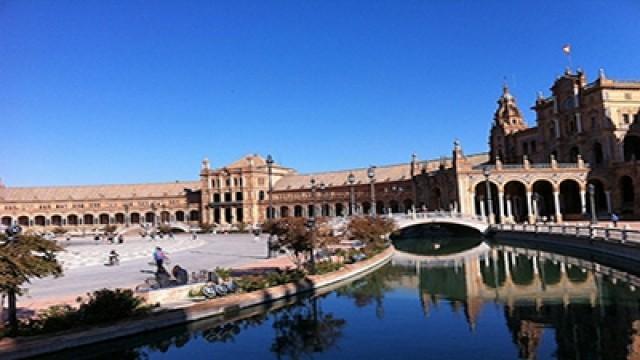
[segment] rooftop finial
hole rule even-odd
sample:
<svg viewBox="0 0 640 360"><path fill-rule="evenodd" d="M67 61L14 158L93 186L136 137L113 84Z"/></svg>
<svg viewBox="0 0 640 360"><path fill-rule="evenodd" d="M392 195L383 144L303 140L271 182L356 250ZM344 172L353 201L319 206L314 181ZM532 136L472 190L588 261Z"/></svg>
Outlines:
<svg viewBox="0 0 640 360"><path fill-rule="evenodd" d="M599 78L602 80L606 79L606 77L604 68L600 68L599 71Z"/></svg>
<svg viewBox="0 0 640 360"><path fill-rule="evenodd" d="M205 170L209 170L210 168L210 163L207 157L205 157L202 161L202 169Z"/></svg>

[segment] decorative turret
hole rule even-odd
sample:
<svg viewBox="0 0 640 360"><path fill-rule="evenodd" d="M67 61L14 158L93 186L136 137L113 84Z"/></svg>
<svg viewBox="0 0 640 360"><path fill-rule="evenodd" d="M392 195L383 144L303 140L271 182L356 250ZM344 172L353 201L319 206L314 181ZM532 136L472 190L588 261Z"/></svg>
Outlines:
<svg viewBox="0 0 640 360"><path fill-rule="evenodd" d="M516 161L515 157L515 150L511 140L508 136L516 132L524 130L528 128L523 118L515 98L510 92L506 82L503 86L503 93L497 102L499 106L494 114L494 120L490 135L489 144L491 150L490 157L490 162L494 163L499 156L505 163L511 163Z"/></svg>
<svg viewBox="0 0 640 360"><path fill-rule="evenodd" d="M210 168L210 163L207 157L205 157L202 161L202 170L209 170Z"/></svg>

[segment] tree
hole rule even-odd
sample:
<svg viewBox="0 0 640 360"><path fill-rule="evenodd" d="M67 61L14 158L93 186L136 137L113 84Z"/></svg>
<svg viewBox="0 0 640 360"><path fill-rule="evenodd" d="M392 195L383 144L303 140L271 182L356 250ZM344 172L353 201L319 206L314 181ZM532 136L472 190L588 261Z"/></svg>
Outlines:
<svg viewBox="0 0 640 360"><path fill-rule="evenodd" d="M395 231L396 227L394 220L390 218L375 216L376 217L367 216L363 217L355 217L351 219L348 226L348 230L351 239L359 240L365 243L368 248L378 249L384 247L386 244L386 239L388 235Z"/></svg>
<svg viewBox="0 0 640 360"><path fill-rule="evenodd" d="M41 278L53 275L57 277L62 274L62 268L56 258L56 253L62 249L58 245L39 236L31 235L19 235L4 241L0 245L0 292L7 295L9 316L10 335L16 335L18 328L16 298L24 293L23 285L30 282L31 278Z"/></svg>

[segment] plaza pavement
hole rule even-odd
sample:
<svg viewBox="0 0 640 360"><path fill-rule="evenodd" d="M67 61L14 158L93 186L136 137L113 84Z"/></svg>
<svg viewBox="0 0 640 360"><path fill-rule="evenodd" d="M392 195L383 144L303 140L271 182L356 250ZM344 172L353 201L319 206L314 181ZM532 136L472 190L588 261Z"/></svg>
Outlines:
<svg viewBox="0 0 640 360"><path fill-rule="evenodd" d="M61 258L65 259L65 267L64 276L57 278L36 279L29 285L27 294L18 299L18 306L27 311L45 308L50 305L62 303L74 303L76 298L92 291L104 288L131 288L143 283L145 279L154 276L148 271L154 271L152 253L157 245L166 250L171 264L164 266L170 271L175 264L182 266L189 272L218 267L245 267L251 264L263 263L267 252L267 236L262 236L257 240L251 234L216 234L199 235L197 240L192 240L190 234L178 234L173 240L168 238L152 241L140 238L126 238L124 244L104 244L96 245L93 239L85 239L73 238ZM120 266L104 266L110 249L115 249L120 255ZM92 260L82 260L82 254L90 256Z"/></svg>

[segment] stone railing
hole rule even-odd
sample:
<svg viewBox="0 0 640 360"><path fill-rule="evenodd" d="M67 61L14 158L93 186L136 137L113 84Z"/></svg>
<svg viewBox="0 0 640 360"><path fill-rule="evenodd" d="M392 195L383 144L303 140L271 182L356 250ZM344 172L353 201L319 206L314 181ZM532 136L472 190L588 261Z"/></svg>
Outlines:
<svg viewBox="0 0 640 360"><path fill-rule="evenodd" d="M622 243L626 242L640 244L640 231L629 229L627 225L620 227L607 227L595 226L588 224L577 224L573 225L565 224L496 224L491 226L491 230L498 231L505 231L522 232L540 234L548 234L570 236L588 238L596 240L608 241Z"/></svg>

